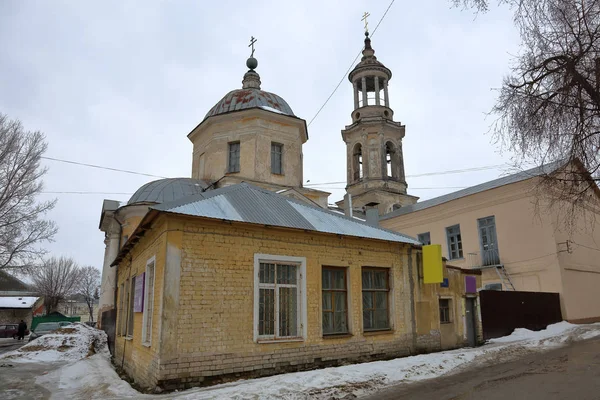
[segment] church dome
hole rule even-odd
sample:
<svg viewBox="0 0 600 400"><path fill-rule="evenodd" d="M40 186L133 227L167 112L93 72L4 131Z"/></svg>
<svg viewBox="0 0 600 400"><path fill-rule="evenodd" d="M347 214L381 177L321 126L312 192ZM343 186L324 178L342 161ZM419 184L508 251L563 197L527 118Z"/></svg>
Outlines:
<svg viewBox="0 0 600 400"><path fill-rule="evenodd" d="M228 93L216 104L210 110L206 115L204 119L217 115L229 113L230 112L256 108L261 108L267 111L273 112L290 116L295 116L291 108L285 100L279 96L275 94L261 90L261 83L259 74L255 70L259 62L252 56L247 60L246 64L249 69L244 75L242 83L242 89L233 90Z"/></svg>
<svg viewBox="0 0 600 400"><path fill-rule="evenodd" d="M228 113L233 111L237 111L254 108L261 108L273 112L294 116L292 109L285 100L278 95L255 88L249 88L247 89L239 89L228 92L217 104L215 104L206 115L205 119L212 116Z"/></svg>
<svg viewBox="0 0 600 400"><path fill-rule="evenodd" d="M168 178L154 181L148 183L139 188L132 196L127 203L129 205L137 203L164 203L180 199L189 196L201 193L210 185L202 180L187 178Z"/></svg>

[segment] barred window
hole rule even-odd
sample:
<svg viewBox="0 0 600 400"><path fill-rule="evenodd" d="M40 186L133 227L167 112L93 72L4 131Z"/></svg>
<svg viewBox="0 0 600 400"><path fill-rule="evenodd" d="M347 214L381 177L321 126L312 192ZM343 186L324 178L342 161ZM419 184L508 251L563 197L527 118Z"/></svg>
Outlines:
<svg viewBox="0 0 600 400"><path fill-rule="evenodd" d="M154 258L148 261L146 268L144 294L143 326L142 331L142 342L147 345L151 345L152 333L153 307L154 297L154 286L155 264Z"/></svg>
<svg viewBox="0 0 600 400"><path fill-rule="evenodd" d="M450 300L448 299L439 299L440 321L442 323L449 323L451 322L450 309Z"/></svg>
<svg viewBox="0 0 600 400"><path fill-rule="evenodd" d="M363 327L364 331L386 330L390 328L389 317L389 270L385 268L373 268L363 267L362 272L362 289L363 311Z"/></svg>
<svg viewBox="0 0 600 400"><path fill-rule="evenodd" d="M232 142L228 144L228 168L227 172L232 173L240 172L240 142Z"/></svg>
<svg viewBox="0 0 600 400"><path fill-rule="evenodd" d="M283 144L276 143L272 142L271 145L271 172L274 174L283 174Z"/></svg>
<svg viewBox="0 0 600 400"><path fill-rule="evenodd" d="M282 339L297 338L302 336L301 320L300 287L301 276L299 263L268 261L260 260L258 267L258 287L257 334L259 339Z"/></svg>
<svg viewBox="0 0 600 400"><path fill-rule="evenodd" d="M332 267L323 267L322 272L322 323L324 335L333 334L341 334L348 333L347 291L346 274L346 268Z"/></svg>

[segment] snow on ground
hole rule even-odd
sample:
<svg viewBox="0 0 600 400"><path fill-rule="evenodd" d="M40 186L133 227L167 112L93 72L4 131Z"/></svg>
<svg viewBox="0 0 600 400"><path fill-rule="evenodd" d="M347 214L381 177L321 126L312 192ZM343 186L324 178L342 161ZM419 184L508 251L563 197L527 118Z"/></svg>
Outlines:
<svg viewBox="0 0 600 400"><path fill-rule="evenodd" d="M6 354L0 357L0 361L21 362L46 362L69 361L77 361L97 352L101 352L110 357L106 344L107 337L104 332L79 323L75 323L57 330L50 334L42 336L14 351Z"/></svg>
<svg viewBox="0 0 600 400"><path fill-rule="evenodd" d="M52 392L52 398L119 399L127 398L189 400L230 399L242 400L259 399L283 399L290 400L313 399L355 398L370 394L390 385L433 378L449 373L454 373L469 368L516 359L529 352L542 351L574 341L600 336L600 324L576 325L563 322L549 326L544 331L535 332L518 328L513 334L503 338L495 339L485 346L400 358L388 361L382 361L280 375L252 380L242 380L226 384L161 395L143 395L132 389L130 385L120 379L110 364L108 352L102 349L98 354L69 363L45 376L38 377L36 382L42 384ZM101 344L106 348L106 341Z"/></svg>

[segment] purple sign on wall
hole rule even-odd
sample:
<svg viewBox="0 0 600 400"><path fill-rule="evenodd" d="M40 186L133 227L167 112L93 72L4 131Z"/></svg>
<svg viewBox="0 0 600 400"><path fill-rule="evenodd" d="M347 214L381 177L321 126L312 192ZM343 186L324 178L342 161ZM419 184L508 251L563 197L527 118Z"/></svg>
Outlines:
<svg viewBox="0 0 600 400"><path fill-rule="evenodd" d="M134 312L143 312L144 296L145 274L145 272L135 277L135 282L134 305Z"/></svg>
<svg viewBox="0 0 600 400"><path fill-rule="evenodd" d="M466 276L465 279L465 293L477 293L476 277L474 276Z"/></svg>

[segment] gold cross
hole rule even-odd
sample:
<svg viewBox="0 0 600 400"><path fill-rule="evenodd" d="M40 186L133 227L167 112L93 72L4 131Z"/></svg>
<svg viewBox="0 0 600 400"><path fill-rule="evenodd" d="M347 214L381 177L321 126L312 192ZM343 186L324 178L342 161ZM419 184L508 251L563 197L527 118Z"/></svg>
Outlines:
<svg viewBox="0 0 600 400"><path fill-rule="evenodd" d="M251 47L252 50L251 54L251 56L252 58L255 50L254 47L254 43L258 40L256 39L252 36L251 37L250 45L247 47Z"/></svg>
<svg viewBox="0 0 600 400"><path fill-rule="evenodd" d="M361 21L364 21L365 25L365 32L368 32L368 23L367 19L370 15L370 13L366 12L363 15L363 19L362 17Z"/></svg>

